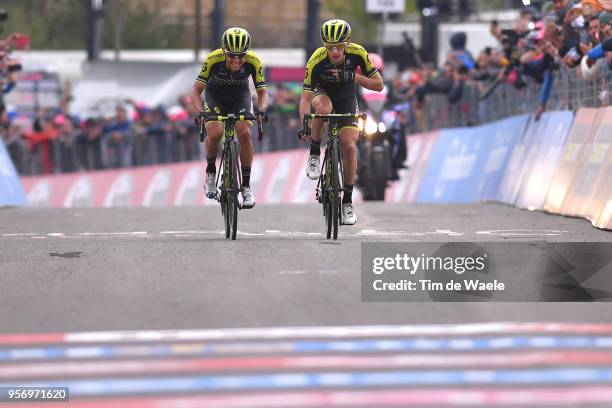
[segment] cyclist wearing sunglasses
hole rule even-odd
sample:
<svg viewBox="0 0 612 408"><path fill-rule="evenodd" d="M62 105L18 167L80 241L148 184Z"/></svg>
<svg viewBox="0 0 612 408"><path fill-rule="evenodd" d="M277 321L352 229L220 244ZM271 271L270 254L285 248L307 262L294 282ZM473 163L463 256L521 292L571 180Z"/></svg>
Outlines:
<svg viewBox="0 0 612 408"><path fill-rule="evenodd" d="M299 110L300 118L313 110L319 114L338 113L336 114L353 113L357 112L356 83L365 88L380 92L383 88L383 79L369 59L367 51L360 45L350 42L351 26L344 20L331 20L324 23L321 29L321 36L324 46L317 49L308 61ZM346 225L355 225L356 217L352 202L352 193L357 171L356 144L359 133L357 121L351 119L339 120L345 191L342 200L342 223ZM320 150L323 127L322 121L316 119L312 121L311 145L306 172L308 179L317 180L320 176ZM298 133L298 137L303 140L304 134L303 130ZM363 74L355 72L359 66Z"/></svg>
<svg viewBox="0 0 612 408"><path fill-rule="evenodd" d="M257 93L257 103L258 113L267 119L265 112L268 107L268 97L263 70L260 60L250 49L251 41L249 33L242 28L234 27L225 31L222 37L222 47L210 53L205 60L192 89L191 97L194 108L199 112L196 122L200 121L206 113L214 112L221 115L230 114L253 114L253 104L248 81L251 76ZM250 187L250 175L253 158L252 125L251 121L242 121L235 124L240 147L240 158L242 173L243 200L242 208L252 208L256 203ZM223 133L223 123L209 120L206 124L207 137L205 143L207 162L205 188L207 197L215 199L216 195L216 159L219 143ZM204 109L202 109L202 94L205 90Z"/></svg>

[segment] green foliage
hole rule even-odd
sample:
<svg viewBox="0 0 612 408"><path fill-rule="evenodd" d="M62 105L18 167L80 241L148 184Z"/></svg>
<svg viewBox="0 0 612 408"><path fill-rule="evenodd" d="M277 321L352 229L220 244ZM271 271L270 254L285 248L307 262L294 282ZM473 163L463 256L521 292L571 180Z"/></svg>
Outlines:
<svg viewBox="0 0 612 408"><path fill-rule="evenodd" d="M186 26L185 17L180 17L175 21L169 21L160 19L154 12L146 7L147 0L131 0L128 8L123 6L122 49L147 49L184 48L190 46L185 37ZM105 16L104 48L109 49L113 49L113 28L111 11L109 6Z"/></svg>
<svg viewBox="0 0 612 408"><path fill-rule="evenodd" d="M325 8L336 18L347 20L352 25L352 41L357 43L368 44L376 41L378 24L381 19L377 16L368 14L365 10L365 6L364 2L360 1L359 2L342 0L329 0L324 3Z"/></svg>
<svg viewBox="0 0 612 408"><path fill-rule="evenodd" d="M88 4L90 0L3 0L0 6L6 9L9 14L9 20L4 24L3 31L0 36L5 36L12 32L16 32L31 35L31 49L86 49L88 32ZM122 49L146 48L150 49L169 48L183 48L191 46L185 39L186 24L183 16L171 21L161 20L145 4L150 3L145 0L121 0L123 25L122 36ZM103 49L113 49L113 28L110 4L105 9L103 36Z"/></svg>
<svg viewBox="0 0 612 408"><path fill-rule="evenodd" d="M87 17L86 2L81 0L55 0L51 1L39 0L3 0L2 5L9 14L9 20L4 23L2 37L14 31L31 36L31 49L83 49L86 45L85 41L87 26Z"/></svg>

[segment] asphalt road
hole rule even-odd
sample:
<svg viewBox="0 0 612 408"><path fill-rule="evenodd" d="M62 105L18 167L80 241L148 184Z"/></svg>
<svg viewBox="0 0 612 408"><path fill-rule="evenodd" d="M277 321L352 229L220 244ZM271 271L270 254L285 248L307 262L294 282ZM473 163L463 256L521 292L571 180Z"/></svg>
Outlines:
<svg viewBox="0 0 612 408"><path fill-rule="evenodd" d="M525 302L467 303L361 302L362 243L519 242L529 246L550 242L611 242L612 233L593 229L588 222L491 204L450 206L363 204L358 206L358 226L341 228L340 240L333 242L323 238L323 217L316 205L259 206L240 214L238 241L225 240L220 210L215 207L156 209L0 209L0 403L6 400L1 386L62 386L70 389L71 402L58 405L70 408L120 407L305 407L334 406L489 407L609 407L612 403L612 314L609 303L539 303ZM521 251L515 256L500 257L502 270L521 272L529 257ZM24 407L44 407L49 404L20 404Z"/></svg>
<svg viewBox="0 0 612 408"><path fill-rule="evenodd" d="M361 303L360 298L360 258L362 242L453 242L458 241L599 242L612 241L612 233L595 229L586 221L521 210L493 204L438 206L418 205L360 204L358 208L358 225L342 228L340 238L336 243L323 238L323 220L319 207L313 205L261 206L239 213L239 239L233 242L224 239L221 212L215 207L159 209L87 209L72 210L0 209L0 332L47 332L134 329L158 329L316 325L455 323L502 320L533 321L610 321L612 314L607 304L511 303L480 304L412 303Z"/></svg>

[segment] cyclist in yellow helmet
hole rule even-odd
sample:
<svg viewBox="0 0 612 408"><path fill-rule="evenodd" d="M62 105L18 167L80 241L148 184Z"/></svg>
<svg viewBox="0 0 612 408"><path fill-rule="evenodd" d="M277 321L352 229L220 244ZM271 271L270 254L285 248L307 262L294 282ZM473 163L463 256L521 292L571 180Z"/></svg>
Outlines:
<svg viewBox="0 0 612 408"><path fill-rule="evenodd" d="M321 29L321 39L324 46L317 49L308 60L299 111L300 119L313 108L318 114L342 113L353 113L357 111L356 84L368 89L380 92L383 88L383 79L369 59L367 51L360 45L351 42L351 27L345 20L334 19L324 23ZM345 191L342 200L342 223L346 225L355 225L356 216L352 202L352 193L357 171L356 144L359 133L356 120L351 119L339 121ZM312 120L312 129L310 154L308 159L306 173L310 179L317 180L320 175L320 148L323 128L321 120ZM361 73L356 73L357 67L361 67ZM303 139L303 130L297 136Z"/></svg>
<svg viewBox="0 0 612 408"><path fill-rule="evenodd" d="M190 94L195 111L208 113L212 112L222 115L230 113L237 114L253 114L253 105L248 82L250 76L253 80L257 94L257 109L264 114L268 107L268 96L262 64L256 54L251 51L251 39L249 33L243 28L233 27L226 30L222 37L222 47L211 52L206 58ZM252 208L255 204L254 196L250 188L250 177L253 158L252 123L243 121L235 124L240 147L240 158L242 173L243 202L241 208ZM205 147L207 159L205 189L207 198L215 198L216 194L215 180L216 176L216 157L220 140L223 134L223 124L219 122L207 122ZM202 94L205 90L204 105L202 107ZM202 120L200 113L197 119Z"/></svg>

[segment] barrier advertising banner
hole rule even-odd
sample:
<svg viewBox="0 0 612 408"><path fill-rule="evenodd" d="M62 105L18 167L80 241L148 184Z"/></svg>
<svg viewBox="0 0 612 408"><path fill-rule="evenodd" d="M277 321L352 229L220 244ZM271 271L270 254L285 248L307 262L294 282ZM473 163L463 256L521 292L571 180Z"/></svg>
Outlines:
<svg viewBox="0 0 612 408"><path fill-rule="evenodd" d="M421 182L421 187L417 196L417 202L426 203L468 202L473 200L471 193L458 190L459 186L464 184L472 177L477 158L479 146L475 141L474 129L466 128L441 130L438 140L429 162L427 170Z"/></svg>
<svg viewBox="0 0 612 408"><path fill-rule="evenodd" d="M0 136L0 207L9 205L18 206L27 205L27 200L24 191L11 159Z"/></svg>
<svg viewBox="0 0 612 408"><path fill-rule="evenodd" d="M517 142L521 140L528 119L525 115L507 119L503 121L472 128L448 129L442 130L425 175L422 181L418 198L419 202L474 202L487 199L493 199L497 196L500 184L510 160L513 149Z"/></svg>
<svg viewBox="0 0 612 408"><path fill-rule="evenodd" d="M602 120L600 124L600 137L596 140L600 145L607 145L606 149L606 157L600 171L594 188L586 206L585 216L597 227L602 228L612 229L612 108L608 107L603 112ZM602 151L605 148L601 147Z"/></svg>
<svg viewBox="0 0 612 408"><path fill-rule="evenodd" d="M592 129L596 128L601 118L601 114L599 110L594 108L583 108L578 111L564 147L563 151L548 193L544 209L550 212L557 213L561 212L563 204L571 187L571 183L580 165L584 162L587 155L595 132Z"/></svg>
<svg viewBox="0 0 612 408"><path fill-rule="evenodd" d="M203 172L205 168L205 162L186 162L186 163L91 172L29 177L23 177L22 181L31 205L38 207L70 208L77 207L116 207L139 206L150 207L165 206L206 205L217 205L216 201L203 198ZM294 150L292 151L256 154L252 166L251 185L258 203L296 203L315 202L315 188L317 183L307 178L305 174L305 167L308 150ZM361 194L355 190L354 201L361 201Z"/></svg>
<svg viewBox="0 0 612 408"><path fill-rule="evenodd" d="M520 208L537 209L543 209L551 183L555 176L566 140L572 125L574 117L573 112L551 112L546 115L546 119L538 129L538 144L533 144L527 157L528 165L515 205Z"/></svg>
<svg viewBox="0 0 612 408"><path fill-rule="evenodd" d="M531 116L525 131L513 150L510 160L499 190L497 200L511 205L515 205L525 178L530 174L535 164L534 161L536 159L539 146L543 137L543 133L547 126L550 114L546 113L537 122Z"/></svg>
<svg viewBox="0 0 612 408"><path fill-rule="evenodd" d="M502 181L507 170L515 146L521 139L524 133L529 120L529 115L522 115L503 120L487 126L484 135L483 143L490 143L489 147L485 149L488 153L483 159L484 165L480 167L481 174L478 189L481 200L495 200L498 195Z"/></svg>
<svg viewBox="0 0 612 408"><path fill-rule="evenodd" d="M584 156L579 159L579 164L570 185L568 193L561 210L562 214L574 216L586 217L588 211L591 206L597 192L603 190L605 183L604 177L610 177L610 173L606 173L606 160L608 156L608 152L612 146L612 120L609 115L612 115L612 108L602 108L600 110L596 126L589 127L592 135L587 137L587 148Z"/></svg>
<svg viewBox="0 0 612 408"><path fill-rule="evenodd" d="M404 170L400 170L400 180L392 183L386 192L385 201L397 203L402 202L415 202L417 194L421 184L422 179L426 171L432 153L436 145L439 135L439 131L407 136L408 156L407 163L410 169Z"/></svg>

